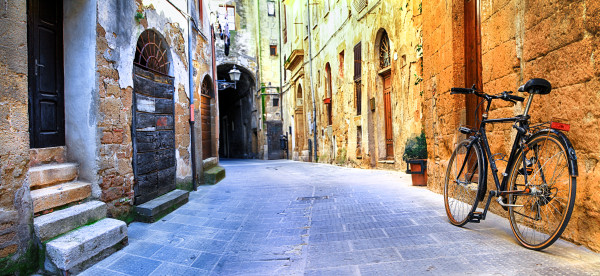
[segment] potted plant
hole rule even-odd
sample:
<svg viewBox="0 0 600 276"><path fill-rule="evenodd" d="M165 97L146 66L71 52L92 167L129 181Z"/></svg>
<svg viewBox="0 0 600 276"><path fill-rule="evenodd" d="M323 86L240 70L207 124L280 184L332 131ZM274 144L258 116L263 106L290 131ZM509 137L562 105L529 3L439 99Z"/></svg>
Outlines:
<svg viewBox="0 0 600 276"><path fill-rule="evenodd" d="M413 186L427 186L427 147L425 134L423 131L421 135L413 137L407 140L403 156L403 160L407 163L407 169L406 173L411 174Z"/></svg>

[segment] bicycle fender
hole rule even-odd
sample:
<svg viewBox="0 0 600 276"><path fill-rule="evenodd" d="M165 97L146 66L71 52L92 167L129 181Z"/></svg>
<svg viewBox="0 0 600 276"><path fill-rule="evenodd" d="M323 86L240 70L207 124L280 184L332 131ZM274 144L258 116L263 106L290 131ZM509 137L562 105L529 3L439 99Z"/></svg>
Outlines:
<svg viewBox="0 0 600 276"><path fill-rule="evenodd" d="M548 135L549 132L557 136L565 148L566 148L567 152L569 171L572 176L578 176L578 171L577 158L575 150L572 145L570 141L565 134L557 130L551 129L543 129L533 134L530 139L533 139L534 137Z"/></svg>
<svg viewBox="0 0 600 276"><path fill-rule="evenodd" d="M479 153L483 160L483 170L487 173L480 173L479 177L483 179L482 183L479 187L478 190L478 198L479 202L484 200L487 193L487 175L488 161L484 152L481 147L479 139L473 136L470 137L466 139L469 140L469 146L467 147L472 147L475 145L474 149L479 152Z"/></svg>

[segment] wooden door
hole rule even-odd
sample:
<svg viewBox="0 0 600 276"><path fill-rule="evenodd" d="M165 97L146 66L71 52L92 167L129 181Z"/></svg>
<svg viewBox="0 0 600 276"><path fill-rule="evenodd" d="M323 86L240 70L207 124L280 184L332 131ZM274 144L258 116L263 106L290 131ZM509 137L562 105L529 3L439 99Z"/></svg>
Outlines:
<svg viewBox="0 0 600 276"><path fill-rule="evenodd" d="M63 58L62 11L62 0L30 0L28 4L28 57L29 67L28 78L29 100L29 117L30 147L39 148L65 145L64 122Z"/></svg>
<svg viewBox="0 0 600 276"><path fill-rule="evenodd" d="M391 93L391 75L392 74L388 73L383 76L384 92L383 90L384 106L385 130L386 155L386 159L392 160L394 159L393 142L392 120Z"/></svg>
<svg viewBox="0 0 600 276"><path fill-rule="evenodd" d="M201 92L201 104L200 109L202 136L202 158L205 159L212 157L212 140L211 123L212 119L211 114L211 103L212 95L210 87L213 83L207 79L202 83Z"/></svg>
<svg viewBox="0 0 600 276"><path fill-rule="evenodd" d="M481 91L483 87L482 80L481 42L480 8L480 0L465 0L465 13L464 17L465 23L464 37L465 55L465 87L469 88L475 84L476 88ZM469 127L478 127L477 121L480 120L483 109L480 108L477 114L474 114L479 101L478 97L474 95L466 95L466 122Z"/></svg>
<svg viewBox="0 0 600 276"><path fill-rule="evenodd" d="M175 108L174 99L174 78L141 68L136 65L133 69L134 73L133 114L133 122L132 126L134 154L133 158L135 183L134 187L135 199L135 204L138 205L153 199L175 189L176 165L174 113Z"/></svg>
<svg viewBox="0 0 600 276"><path fill-rule="evenodd" d="M303 120L304 115L302 109L298 110L296 110L295 117L296 137L296 150L301 151L304 149L304 138L305 140L304 133L304 118Z"/></svg>

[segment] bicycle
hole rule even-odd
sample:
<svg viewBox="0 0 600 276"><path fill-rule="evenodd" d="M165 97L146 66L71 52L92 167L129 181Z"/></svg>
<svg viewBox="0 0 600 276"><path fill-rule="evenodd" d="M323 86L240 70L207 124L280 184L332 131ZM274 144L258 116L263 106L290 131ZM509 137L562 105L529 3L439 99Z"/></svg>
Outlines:
<svg viewBox="0 0 600 276"><path fill-rule="evenodd" d="M497 197L497 202L508 212L512 231L519 243L524 247L535 250L541 250L551 245L559 238L569 222L573 209L576 192L576 179L578 175L577 156L571 143L563 131L569 131L571 125L552 121L531 125L529 113L534 95L543 95L551 92L551 84L545 79L532 79L519 88L518 92L528 92L529 96L523 114L509 118L489 119L488 114L492 101L498 99L514 103L523 102L525 98L513 95L511 91L505 91L499 94L491 95L475 90L475 85L471 88L451 88L451 94L474 94L484 99L478 105L476 110L485 102L487 105L478 130L460 126L459 131L469 137L459 143L451 156L446 173L444 188L444 202L447 215L451 224L458 226L462 226L469 222L477 223L485 219L492 197ZM499 154L492 155L486 133L486 124L511 123L516 130L516 134L508 160L503 156L495 160ZM487 191L488 161L496 190L490 191L483 210L477 210L479 201L483 202ZM500 183L496 161L500 160L508 162Z"/></svg>

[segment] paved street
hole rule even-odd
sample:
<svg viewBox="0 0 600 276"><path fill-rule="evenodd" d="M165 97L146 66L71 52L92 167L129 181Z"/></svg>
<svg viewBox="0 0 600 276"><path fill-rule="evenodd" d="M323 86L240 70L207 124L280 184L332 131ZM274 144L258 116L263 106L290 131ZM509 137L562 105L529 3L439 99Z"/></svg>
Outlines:
<svg viewBox="0 0 600 276"><path fill-rule="evenodd" d="M419 187L411 187L409 176L398 172L352 169L327 165L287 161L237 160L226 160L221 162L227 171L227 179L214 186L204 186L190 194L190 202L155 224L133 223L129 226L129 246L87 270L84 274L91 275L354 275L460 275L468 274L519 275L600 275L600 255L563 241L559 241L543 252L528 251L517 244L506 219L491 214L480 224L467 224L465 228L452 227L446 220L442 196Z"/></svg>

